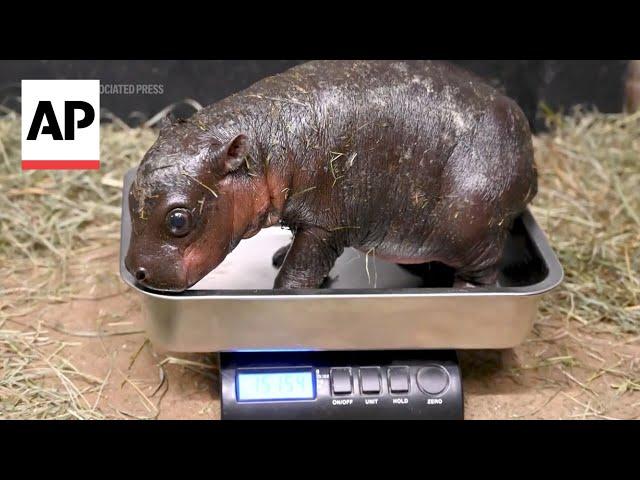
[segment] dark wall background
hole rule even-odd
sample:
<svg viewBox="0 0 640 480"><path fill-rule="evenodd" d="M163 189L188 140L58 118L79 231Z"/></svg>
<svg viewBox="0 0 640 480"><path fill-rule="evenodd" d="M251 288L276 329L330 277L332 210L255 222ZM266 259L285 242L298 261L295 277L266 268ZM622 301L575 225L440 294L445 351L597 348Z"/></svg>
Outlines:
<svg viewBox="0 0 640 480"><path fill-rule="evenodd" d="M143 94L137 95L102 95L101 106L132 125L139 123L141 118L148 118L172 103L191 98L206 106L265 77L282 71L303 61L297 60L222 60L200 61L173 60L149 61L4 61L0 62L0 103L19 110L20 80L47 78L97 78L104 84L163 84L164 92L160 95ZM454 62L478 74L516 100L526 113L534 130L544 129L544 122L537 114L540 103L544 102L554 110L561 109L567 110L578 104L597 108L604 112L620 112L623 104L623 78L627 62L623 60L455 60ZM188 115L192 110L185 106L176 111L177 116Z"/></svg>

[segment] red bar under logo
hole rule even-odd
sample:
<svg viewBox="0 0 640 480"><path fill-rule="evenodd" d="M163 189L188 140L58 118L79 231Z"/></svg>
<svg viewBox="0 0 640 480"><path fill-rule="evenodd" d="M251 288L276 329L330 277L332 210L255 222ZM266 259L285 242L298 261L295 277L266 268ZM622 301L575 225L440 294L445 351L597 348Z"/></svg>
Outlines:
<svg viewBox="0 0 640 480"><path fill-rule="evenodd" d="M100 160L22 160L22 170L96 170L100 168Z"/></svg>

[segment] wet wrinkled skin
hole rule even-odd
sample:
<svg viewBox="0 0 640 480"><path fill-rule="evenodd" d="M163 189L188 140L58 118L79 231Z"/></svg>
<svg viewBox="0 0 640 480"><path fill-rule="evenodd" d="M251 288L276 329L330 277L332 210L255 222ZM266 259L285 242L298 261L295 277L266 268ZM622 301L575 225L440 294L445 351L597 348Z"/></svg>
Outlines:
<svg viewBox="0 0 640 480"><path fill-rule="evenodd" d="M291 228L295 235L275 282L274 288L318 288L346 246L404 265L437 261L454 268L457 281L484 286L495 282L506 235L514 219L538 191L529 126L518 105L470 74L447 63L424 61L319 61L307 63L261 81L247 89L202 110L188 119L165 126L141 163L129 197L134 234L126 260L128 270L151 289L183 291L217 266L242 238L253 236L262 228L280 223ZM193 226L185 236L175 237L167 227L167 214L177 206L189 210Z"/></svg>

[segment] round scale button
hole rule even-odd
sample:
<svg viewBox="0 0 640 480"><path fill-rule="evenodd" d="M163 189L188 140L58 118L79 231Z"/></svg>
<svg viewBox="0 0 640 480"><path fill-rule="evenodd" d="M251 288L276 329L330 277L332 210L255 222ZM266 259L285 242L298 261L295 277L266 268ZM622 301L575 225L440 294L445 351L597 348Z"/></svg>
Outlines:
<svg viewBox="0 0 640 480"><path fill-rule="evenodd" d="M442 393L449 387L449 374L443 367L432 365L433 366L422 367L417 373L417 383L420 389L425 393L431 395L437 395Z"/></svg>

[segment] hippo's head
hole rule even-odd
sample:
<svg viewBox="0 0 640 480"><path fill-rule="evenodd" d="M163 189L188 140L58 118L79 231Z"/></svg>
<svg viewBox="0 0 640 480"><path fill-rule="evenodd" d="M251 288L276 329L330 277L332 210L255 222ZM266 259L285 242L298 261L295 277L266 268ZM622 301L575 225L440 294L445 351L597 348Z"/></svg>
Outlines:
<svg viewBox="0 0 640 480"><path fill-rule="evenodd" d="M253 234L264 204L266 194L259 177L249 170L245 158L249 152L249 140L245 134L219 132L215 135L194 127L193 122L180 122L163 128L157 140L144 157L138 169L136 178L128 194L132 229L131 241L125 260L125 266L138 282L150 288L165 291L183 291L196 283L219 264L243 237Z"/></svg>

